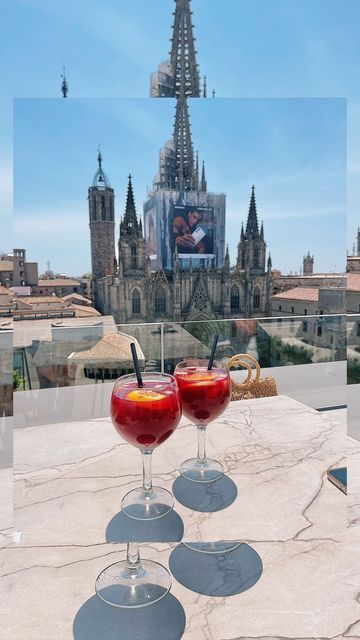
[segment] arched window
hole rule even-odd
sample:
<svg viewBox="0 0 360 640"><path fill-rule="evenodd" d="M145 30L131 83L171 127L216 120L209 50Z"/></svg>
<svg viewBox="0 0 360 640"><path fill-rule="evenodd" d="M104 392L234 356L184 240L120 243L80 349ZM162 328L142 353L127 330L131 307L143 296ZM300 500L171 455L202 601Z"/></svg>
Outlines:
<svg viewBox="0 0 360 640"><path fill-rule="evenodd" d="M162 287L161 287L156 290L155 297L155 313L161 314L166 313L166 296L164 291Z"/></svg>
<svg viewBox="0 0 360 640"><path fill-rule="evenodd" d="M240 306L240 299L239 290L237 286L233 285L231 289L231 309L234 310L239 310Z"/></svg>
<svg viewBox="0 0 360 640"><path fill-rule="evenodd" d="M105 201L105 197L103 196L101 196L101 214L102 220L106 221L106 212Z"/></svg>
<svg viewBox="0 0 360 640"><path fill-rule="evenodd" d="M254 248L253 255L253 267L256 269L260 268L259 267L259 249L256 245Z"/></svg>
<svg viewBox="0 0 360 640"><path fill-rule="evenodd" d="M253 296L253 308L255 309L259 309L260 307L260 290L258 286L257 285L254 289Z"/></svg>
<svg viewBox="0 0 360 640"><path fill-rule="evenodd" d="M137 267L137 251L136 244L132 244L131 247L131 269L136 269Z"/></svg>
<svg viewBox="0 0 360 640"><path fill-rule="evenodd" d="M135 289L132 294L132 314L134 315L138 315L141 313L141 309L140 294L138 290L139 289Z"/></svg>

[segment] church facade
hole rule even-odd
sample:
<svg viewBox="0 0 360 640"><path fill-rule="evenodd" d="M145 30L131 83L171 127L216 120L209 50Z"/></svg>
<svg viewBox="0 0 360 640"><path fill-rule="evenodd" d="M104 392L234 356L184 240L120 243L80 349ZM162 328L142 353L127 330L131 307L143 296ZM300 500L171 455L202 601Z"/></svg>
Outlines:
<svg viewBox="0 0 360 640"><path fill-rule="evenodd" d="M214 320L227 318L258 317L270 315L271 277L271 257L266 262L266 248L263 225L259 226L254 187L251 192L249 209L246 224L240 230L236 265L231 268L228 249L225 245L226 196L208 191L204 163L200 176L198 156L194 157L187 97L200 97L200 83L191 21L190 0L176 0L175 18L171 57L164 74L163 63L151 79L151 97L176 97L176 111L173 135L160 152L159 168L152 189L144 205L144 225L136 210L131 175L129 179L126 206L120 225L117 256L115 249L114 192L103 170L101 153L98 157L98 168L88 194L91 244L93 305L103 314L111 314L118 324L148 322ZM199 231L203 238L195 251L192 238ZM182 210L187 212L188 218L180 215ZM194 227L190 222L190 214L194 219ZM201 226L196 226L196 220L201 220Z"/></svg>

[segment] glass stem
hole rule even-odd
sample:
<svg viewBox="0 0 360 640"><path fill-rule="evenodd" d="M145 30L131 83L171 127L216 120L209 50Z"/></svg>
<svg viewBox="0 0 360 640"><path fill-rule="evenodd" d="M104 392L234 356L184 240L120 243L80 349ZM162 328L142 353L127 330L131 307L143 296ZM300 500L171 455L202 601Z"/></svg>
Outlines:
<svg viewBox="0 0 360 640"><path fill-rule="evenodd" d="M143 473L143 489L145 493L150 496L153 492L152 487L151 468L152 456L153 450L142 450Z"/></svg>
<svg viewBox="0 0 360 640"><path fill-rule="evenodd" d="M138 576L142 575L144 571L140 559L139 548L139 544L134 542L127 542L127 555L125 564L124 575L129 578Z"/></svg>
<svg viewBox="0 0 360 640"><path fill-rule="evenodd" d="M202 463L206 463L206 453L205 442L206 426L202 425L197 425L198 441L198 451L197 458L198 462Z"/></svg>

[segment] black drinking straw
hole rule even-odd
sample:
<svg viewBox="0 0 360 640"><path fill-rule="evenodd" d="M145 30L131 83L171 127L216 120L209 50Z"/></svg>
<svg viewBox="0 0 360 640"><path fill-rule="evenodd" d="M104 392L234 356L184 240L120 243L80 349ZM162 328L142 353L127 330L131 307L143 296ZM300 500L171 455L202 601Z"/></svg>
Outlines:
<svg viewBox="0 0 360 640"><path fill-rule="evenodd" d="M139 388L143 388L144 385L142 380L139 362L136 350L136 346L135 343L131 343L130 345L134 366L136 375Z"/></svg>
<svg viewBox="0 0 360 640"><path fill-rule="evenodd" d="M212 349L209 362L208 365L208 370L209 372L212 368L215 356L216 349L219 336L215 334L214 339Z"/></svg>

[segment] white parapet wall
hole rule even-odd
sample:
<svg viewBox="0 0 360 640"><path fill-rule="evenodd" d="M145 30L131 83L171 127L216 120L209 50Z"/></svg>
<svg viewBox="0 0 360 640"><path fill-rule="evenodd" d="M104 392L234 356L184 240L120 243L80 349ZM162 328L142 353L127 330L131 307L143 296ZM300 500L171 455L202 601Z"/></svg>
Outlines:
<svg viewBox="0 0 360 640"><path fill-rule="evenodd" d="M105 417L109 415L110 400L113 382L102 383L58 388L15 392L14 397L14 428ZM346 404L346 362L330 362L329 363L311 364L271 368L262 370L262 376L273 375L276 380L279 394L287 395L314 408L333 407ZM236 378L242 376L237 371L231 374Z"/></svg>
<svg viewBox="0 0 360 640"><path fill-rule="evenodd" d="M348 435L360 441L360 384L354 384L348 386L347 391L348 413Z"/></svg>

